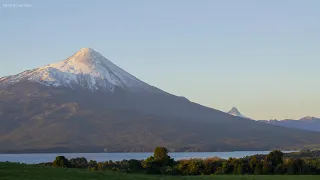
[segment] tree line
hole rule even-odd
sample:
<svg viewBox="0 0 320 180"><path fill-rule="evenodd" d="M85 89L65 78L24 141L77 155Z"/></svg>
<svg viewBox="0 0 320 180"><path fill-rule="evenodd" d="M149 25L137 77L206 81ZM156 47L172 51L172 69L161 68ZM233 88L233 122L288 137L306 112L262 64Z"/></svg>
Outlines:
<svg viewBox="0 0 320 180"><path fill-rule="evenodd" d="M115 161L98 162L91 160L89 161L85 158L75 158L68 160L63 156L59 156L51 163L45 164L56 167L75 168L80 168L101 171L105 170L132 173L164 174L169 175L203 175L218 174L216 175L225 174L249 174L260 175L283 174L297 175L308 174L320 174L320 157L314 157L311 158L307 157L285 157L283 153L279 150L274 150L266 155L256 155L239 158L220 159L216 157L204 159L192 159L178 160L176 161L168 155L168 150L163 147L157 147L154 151L154 155L144 160L137 160L133 159L129 160Z"/></svg>

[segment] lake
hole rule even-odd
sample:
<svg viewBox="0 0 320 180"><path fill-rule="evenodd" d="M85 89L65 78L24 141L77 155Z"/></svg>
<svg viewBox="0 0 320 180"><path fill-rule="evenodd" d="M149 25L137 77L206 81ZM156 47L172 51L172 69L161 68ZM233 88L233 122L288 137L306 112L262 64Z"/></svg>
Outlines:
<svg viewBox="0 0 320 180"><path fill-rule="evenodd" d="M84 157L88 160L104 161L108 161L110 160L115 161L134 159L140 160L145 159L154 154L150 152L151 153L46 153L24 154L0 154L0 162L6 162L4 161L14 162L18 162L22 163L33 164L45 162L52 162L56 156L64 156L69 159L79 157ZM246 156L258 154L267 154L271 151L235 151L233 152L175 152L168 154L176 160L182 159L201 158L218 157L226 159L230 157L239 158ZM290 151L283 151L286 152L292 152Z"/></svg>

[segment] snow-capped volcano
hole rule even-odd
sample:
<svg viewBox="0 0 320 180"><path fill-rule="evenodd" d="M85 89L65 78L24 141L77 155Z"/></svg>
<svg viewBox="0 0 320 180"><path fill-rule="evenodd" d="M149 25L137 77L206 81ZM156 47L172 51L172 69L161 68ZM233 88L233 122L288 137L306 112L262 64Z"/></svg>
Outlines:
<svg viewBox="0 0 320 180"><path fill-rule="evenodd" d="M251 119L247 117L243 115L242 115L236 107L234 107L227 113L234 116L243 117L241 118Z"/></svg>
<svg viewBox="0 0 320 180"><path fill-rule="evenodd" d="M17 75L0 78L0 83L9 84L24 81L38 82L50 86L60 86L74 88L80 87L85 88L91 91L109 91L113 92L117 86L128 91L137 92L154 92L158 93L162 91L141 81L132 75L117 66L103 56L101 54L90 48L81 48L80 50L70 57L65 60L39 68L25 71Z"/></svg>

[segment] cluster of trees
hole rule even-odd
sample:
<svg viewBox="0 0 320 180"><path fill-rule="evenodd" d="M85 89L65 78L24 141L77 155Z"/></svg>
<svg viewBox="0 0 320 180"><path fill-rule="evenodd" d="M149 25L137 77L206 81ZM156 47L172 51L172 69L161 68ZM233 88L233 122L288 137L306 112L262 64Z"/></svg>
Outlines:
<svg viewBox="0 0 320 180"><path fill-rule="evenodd" d="M320 149L303 149L303 150L296 152L287 153L283 156L286 158L319 158L320 156Z"/></svg>
<svg viewBox="0 0 320 180"><path fill-rule="evenodd" d="M57 157L51 165L55 167L80 168L87 168L93 170L106 170L126 172L137 173L161 174L176 175L198 175L221 174L253 174L257 175L264 174L320 174L320 158L285 158L283 153L279 150L275 150L266 155L258 155L241 158L230 158L226 160L218 158L198 159L191 159L174 161L168 154L168 150L163 147L157 147L154 152L154 155L144 160L133 160L135 159L112 162L113 161L108 161L104 162L88 161L84 158L75 158L69 160L62 156Z"/></svg>

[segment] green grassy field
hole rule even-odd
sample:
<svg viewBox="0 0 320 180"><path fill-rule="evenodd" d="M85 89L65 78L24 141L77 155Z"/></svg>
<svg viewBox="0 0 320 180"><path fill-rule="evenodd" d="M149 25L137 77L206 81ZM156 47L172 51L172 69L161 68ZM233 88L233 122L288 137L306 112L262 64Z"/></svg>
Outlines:
<svg viewBox="0 0 320 180"><path fill-rule="evenodd" d="M97 172L86 170L45 167L34 165L26 165L7 163L0 163L0 179L3 180L135 180L133 179L142 180L159 180L163 179L170 180L197 180L201 179L230 180L319 180L320 176L289 176L285 175L273 176L252 176L246 175L242 176L234 175L221 175L199 176L163 176L151 175L135 174L131 174L112 172Z"/></svg>

